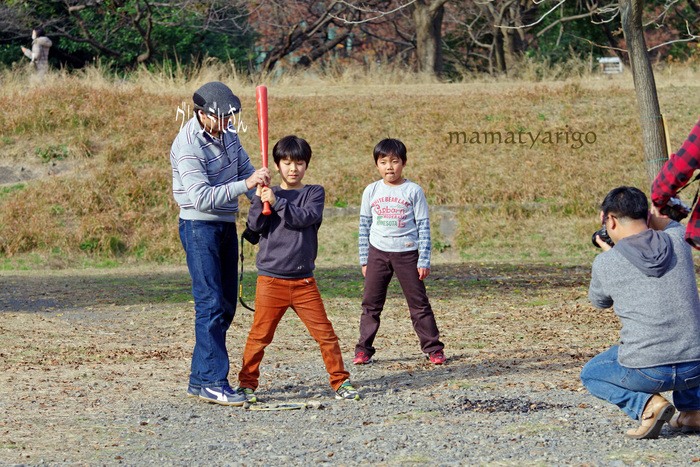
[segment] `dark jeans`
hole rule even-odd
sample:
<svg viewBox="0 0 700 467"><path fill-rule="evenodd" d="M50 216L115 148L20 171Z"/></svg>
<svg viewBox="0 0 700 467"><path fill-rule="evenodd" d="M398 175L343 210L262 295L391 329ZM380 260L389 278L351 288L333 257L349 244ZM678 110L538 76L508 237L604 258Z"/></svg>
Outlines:
<svg viewBox="0 0 700 467"><path fill-rule="evenodd" d="M424 283L419 278L417 269L418 251L400 252L383 252L370 245L367 265L360 323L360 337L354 352L363 352L370 356L376 352L373 343L380 324L380 316L385 303L388 286L395 272L408 305L414 329L419 339L422 351L427 354L445 348L439 339L439 333L432 309L427 296Z"/></svg>
<svg viewBox="0 0 700 467"><path fill-rule="evenodd" d="M179 232L181 241L186 254L188 267L192 280L192 289L195 305L195 345L192 357L190 385L195 388L228 385L229 359L226 347L226 333L235 315L237 296L237 275L238 241L235 223L210 221L194 221L179 219Z"/></svg>

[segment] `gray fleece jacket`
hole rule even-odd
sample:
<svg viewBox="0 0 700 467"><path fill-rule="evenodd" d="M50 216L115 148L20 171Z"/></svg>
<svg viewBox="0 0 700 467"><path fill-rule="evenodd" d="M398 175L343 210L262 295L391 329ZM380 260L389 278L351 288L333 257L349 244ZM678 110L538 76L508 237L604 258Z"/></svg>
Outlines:
<svg viewBox="0 0 700 467"><path fill-rule="evenodd" d="M684 240L684 226L672 220L664 231L647 230L639 234L622 239L610 250L597 256L593 263L589 297L594 306L601 309L613 307L622 324L618 356L620 364L629 368L642 368L696 361L700 361L700 302L690 246Z"/></svg>

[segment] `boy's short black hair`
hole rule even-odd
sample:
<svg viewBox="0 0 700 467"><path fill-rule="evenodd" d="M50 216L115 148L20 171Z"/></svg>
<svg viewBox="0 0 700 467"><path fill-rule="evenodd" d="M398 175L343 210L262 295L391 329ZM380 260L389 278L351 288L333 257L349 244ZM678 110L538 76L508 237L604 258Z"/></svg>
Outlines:
<svg viewBox="0 0 700 467"><path fill-rule="evenodd" d="M32 30L36 33L37 38L41 37L45 35L45 32L43 28L41 27L36 27Z"/></svg>
<svg viewBox="0 0 700 467"><path fill-rule="evenodd" d="M275 164L279 164L281 160L288 158L294 161L305 161L308 167L312 154L312 151L307 141L294 135L290 135L282 138L276 143L273 149L273 157Z"/></svg>
<svg viewBox="0 0 700 467"><path fill-rule="evenodd" d="M635 220L642 219L646 219L648 214L648 203L646 195L640 190L634 187L622 186L610 191L601 205L601 209L605 215L611 214L620 218L626 218Z"/></svg>
<svg viewBox="0 0 700 467"><path fill-rule="evenodd" d="M373 153L375 165L380 157L393 156L399 157L405 165L407 158L407 153L406 146L400 140L388 138L380 141L375 147Z"/></svg>

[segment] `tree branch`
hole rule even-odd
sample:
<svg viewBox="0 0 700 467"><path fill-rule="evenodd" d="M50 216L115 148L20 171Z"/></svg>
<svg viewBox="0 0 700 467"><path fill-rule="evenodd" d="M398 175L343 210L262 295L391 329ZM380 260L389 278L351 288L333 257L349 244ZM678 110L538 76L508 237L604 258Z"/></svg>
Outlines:
<svg viewBox="0 0 700 467"><path fill-rule="evenodd" d="M496 25L496 27L504 29L518 29L529 28L538 24L542 21L552 12L561 5L567 1L565 0L560 0L558 4L551 9L545 13L536 21L530 24L526 25L516 26L512 26Z"/></svg>
<svg viewBox="0 0 700 467"><path fill-rule="evenodd" d="M394 8L393 10L385 11L368 8L363 8L352 4L344 0L339 0L339 2L362 13L373 13L377 15L367 19L351 21L337 16L331 15L334 19L347 24L354 24L367 23L399 11L409 6L418 0L411 0L407 3ZM439 0L439 3L445 4L448 0Z"/></svg>
<svg viewBox="0 0 700 467"><path fill-rule="evenodd" d="M539 37L545 33L550 29L558 24L566 22L584 18L593 16L595 12L590 12L584 14L576 15L559 19L554 22L543 29L536 34L536 37Z"/></svg>
<svg viewBox="0 0 700 467"><path fill-rule="evenodd" d="M693 35L690 31L689 25L687 21L686 22L687 32L689 36L689 38L685 39L679 39L671 41L666 42L650 48L646 50L649 51L668 45L675 43L686 42L692 42L692 41L700 39L700 36L696 35Z"/></svg>

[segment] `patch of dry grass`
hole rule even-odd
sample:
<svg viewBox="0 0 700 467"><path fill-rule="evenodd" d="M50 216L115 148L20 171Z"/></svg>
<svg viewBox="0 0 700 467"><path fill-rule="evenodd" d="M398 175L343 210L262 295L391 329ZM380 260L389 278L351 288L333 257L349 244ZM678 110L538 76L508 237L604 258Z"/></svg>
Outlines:
<svg viewBox="0 0 700 467"><path fill-rule="evenodd" d="M75 75L52 74L46 86L26 92L19 79L5 71L0 96L0 141L0 164L40 163L38 152L61 144L76 169L68 174L32 181L24 188L0 192L0 251L8 268L15 259L30 253L41 255L43 262L111 258L120 262L138 260L159 261L182 260L176 226L177 209L170 193L169 148L181 124L177 108L187 111L193 89L207 81L218 78L230 84L243 102L241 139L255 165L260 165L253 88L258 82L269 84L270 146L287 133L307 138L315 152L305 181L325 185L327 206L358 206L363 188L377 178L371 155L373 146L384 137L402 138L410 153L405 175L423 187L431 205L452 206L456 211L455 231L446 236L436 229L435 237L468 260L552 260L590 258L589 244L598 203L610 188L627 183L648 191L634 91L628 73L608 80L595 77L531 83L498 80L432 84L419 77L410 78L378 70L365 81L349 72L331 80L321 75L242 77L220 63L202 69L140 71L126 81L114 79L95 69ZM697 72L672 73L662 70L658 80L660 105L669 122L673 147L679 147L697 118L697 104L687 96L697 94ZM355 219L338 229L323 227L322 252L334 261L355 261ZM500 135L502 143L489 142L485 135ZM590 144L573 140L588 134ZM245 214L247 201L240 201Z"/></svg>

